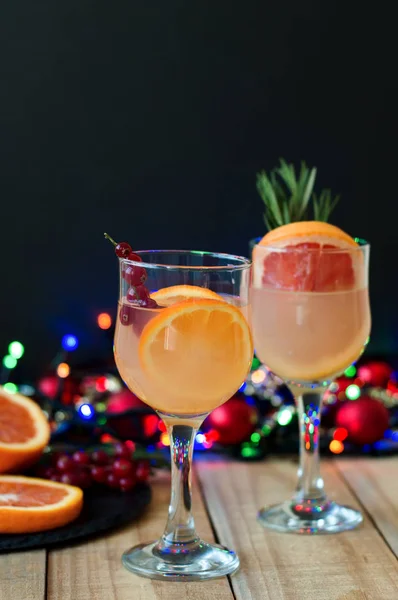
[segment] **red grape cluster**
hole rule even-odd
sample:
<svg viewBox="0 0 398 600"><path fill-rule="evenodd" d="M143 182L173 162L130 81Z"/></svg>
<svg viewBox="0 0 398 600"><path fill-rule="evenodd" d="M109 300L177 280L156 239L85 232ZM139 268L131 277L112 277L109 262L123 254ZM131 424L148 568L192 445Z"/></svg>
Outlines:
<svg viewBox="0 0 398 600"><path fill-rule="evenodd" d="M122 443L117 443L111 455L103 450L96 450L90 453L83 451L77 451L72 454L58 454L53 456L52 466L41 467L36 471L36 475L55 481L77 486L86 489L95 484L100 484L123 491L130 491L137 483L147 481L150 473L149 461L143 460L135 461L132 457L131 449Z"/></svg>
<svg viewBox="0 0 398 600"><path fill-rule="evenodd" d="M133 305L145 308L155 308L158 306L155 300L150 297L150 293L148 289L144 284L147 278L147 273L144 267L138 265L126 264L122 270L122 277L130 287L127 294L127 301ZM103 235L115 245L115 252L118 258L138 262L142 262L141 257L132 251L131 246L126 242L117 243L107 234ZM133 314L129 305L124 304L121 309L119 317L122 324L127 326L131 324L133 319Z"/></svg>

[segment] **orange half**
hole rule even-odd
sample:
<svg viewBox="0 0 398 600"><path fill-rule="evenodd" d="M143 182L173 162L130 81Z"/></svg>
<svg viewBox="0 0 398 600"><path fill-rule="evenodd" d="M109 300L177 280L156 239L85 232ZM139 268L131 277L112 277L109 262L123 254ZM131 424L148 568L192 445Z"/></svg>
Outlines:
<svg viewBox="0 0 398 600"><path fill-rule="evenodd" d="M142 368L148 379L155 383L167 396L175 398L181 407L184 398L186 407L179 412L187 414L197 414L207 412L233 395L243 382L250 368L253 354L253 344L248 324L239 308L226 302L213 299L198 298L184 301L164 309L145 326L139 342L139 357Z"/></svg>
<svg viewBox="0 0 398 600"><path fill-rule="evenodd" d="M343 291L360 287L364 276L362 256L361 251L353 238L337 227L323 222L309 221L288 224L271 231L263 237L253 254L253 279L254 287L267 287L292 291L323 292Z"/></svg>
<svg viewBox="0 0 398 600"><path fill-rule="evenodd" d="M0 533L16 534L31 533L48 530L63 526L77 518L81 511L83 504L83 493L81 489L68 485L36 478L8 475L1 475L0 480Z"/></svg>
<svg viewBox="0 0 398 600"><path fill-rule="evenodd" d="M50 427L46 417L40 407L32 400L21 395L9 393L0 386L0 473L10 472L34 463L41 455L50 438Z"/></svg>
<svg viewBox="0 0 398 600"><path fill-rule="evenodd" d="M151 296L157 302L159 306L167 307L173 304L192 298L208 298L218 300L222 300L222 298L216 293L209 289L191 285L177 285L164 288L152 293Z"/></svg>

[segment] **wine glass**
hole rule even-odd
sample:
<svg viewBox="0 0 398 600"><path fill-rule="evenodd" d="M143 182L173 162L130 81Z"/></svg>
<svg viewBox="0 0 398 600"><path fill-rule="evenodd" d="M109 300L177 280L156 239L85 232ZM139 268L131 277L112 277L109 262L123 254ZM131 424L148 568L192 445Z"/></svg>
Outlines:
<svg viewBox="0 0 398 600"><path fill-rule="evenodd" d="M195 435L202 422L212 410L230 398L241 385L249 372L253 354L252 338L247 319L250 270L251 263L248 259L232 255L189 251L176 251L151 250L137 252L137 261L120 258L120 295L114 348L115 358L120 375L130 389L146 403L155 409L164 422L170 439L172 487L167 524L160 540L134 547L123 554L122 561L128 570L145 577L172 580L203 580L230 574L239 567L239 559L234 552L223 547L202 541L196 532L191 509L191 464Z"/></svg>
<svg viewBox="0 0 398 600"><path fill-rule="evenodd" d="M368 267L370 246L358 239L358 244L347 249L307 244L283 247L256 245L253 251L253 276L250 293L255 351L263 363L289 386L296 400L300 435L300 459L296 492L292 500L260 511L259 520L265 526L278 531L310 534L338 532L356 527L362 520L361 512L329 500L324 491L324 483L319 471L319 441L322 399L330 383L361 355L369 337L371 322L368 294Z"/></svg>

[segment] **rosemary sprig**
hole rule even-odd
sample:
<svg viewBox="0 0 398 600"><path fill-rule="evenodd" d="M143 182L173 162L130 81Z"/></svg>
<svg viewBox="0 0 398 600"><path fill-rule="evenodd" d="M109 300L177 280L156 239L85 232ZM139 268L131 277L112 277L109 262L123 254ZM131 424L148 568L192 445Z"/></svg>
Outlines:
<svg viewBox="0 0 398 600"><path fill-rule="evenodd" d="M313 197L313 205L314 219L318 221L323 221L328 222L330 215L336 206L340 199L340 194L333 197L330 189L323 189L318 197L314 192Z"/></svg>
<svg viewBox="0 0 398 600"><path fill-rule="evenodd" d="M312 203L313 215L315 220L327 221L339 200L339 196L332 197L331 190L323 190L318 197L314 192L314 188L317 172L316 168L308 168L305 162L301 163L299 174L297 175L293 164L289 164L284 160L280 158L280 166L273 169L268 175L264 170L257 174L257 189L264 203L265 210L264 215L264 220L268 230L289 223L308 219L310 203Z"/></svg>

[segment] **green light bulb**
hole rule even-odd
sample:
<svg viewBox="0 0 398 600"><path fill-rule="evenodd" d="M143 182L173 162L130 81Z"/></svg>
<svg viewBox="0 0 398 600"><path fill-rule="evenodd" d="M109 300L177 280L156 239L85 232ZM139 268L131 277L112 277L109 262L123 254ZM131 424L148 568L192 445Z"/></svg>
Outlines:
<svg viewBox="0 0 398 600"><path fill-rule="evenodd" d="M4 367L10 370L14 368L17 364L17 359L14 357L10 355L6 355L3 359L3 363Z"/></svg>
<svg viewBox="0 0 398 600"><path fill-rule="evenodd" d="M6 383L5 383L3 387L4 389L5 390L10 393L16 393L18 390L18 388L14 383L8 382Z"/></svg>
<svg viewBox="0 0 398 600"><path fill-rule="evenodd" d="M345 371L344 374L348 377L353 377L356 375L357 371L356 367L354 365L350 365Z"/></svg>
<svg viewBox="0 0 398 600"><path fill-rule="evenodd" d="M289 424L292 419L292 412L288 409L284 409L278 414L277 419L278 424L282 426L287 426L285 425Z"/></svg>
<svg viewBox="0 0 398 600"><path fill-rule="evenodd" d="M345 393L346 393L346 397L351 400L355 400L358 399L361 393L360 387L354 384L353 384L348 386Z"/></svg>
<svg viewBox="0 0 398 600"><path fill-rule="evenodd" d="M25 350L23 344L22 344L18 341L14 341L9 344L8 351L10 356L18 360L19 359L23 356Z"/></svg>

